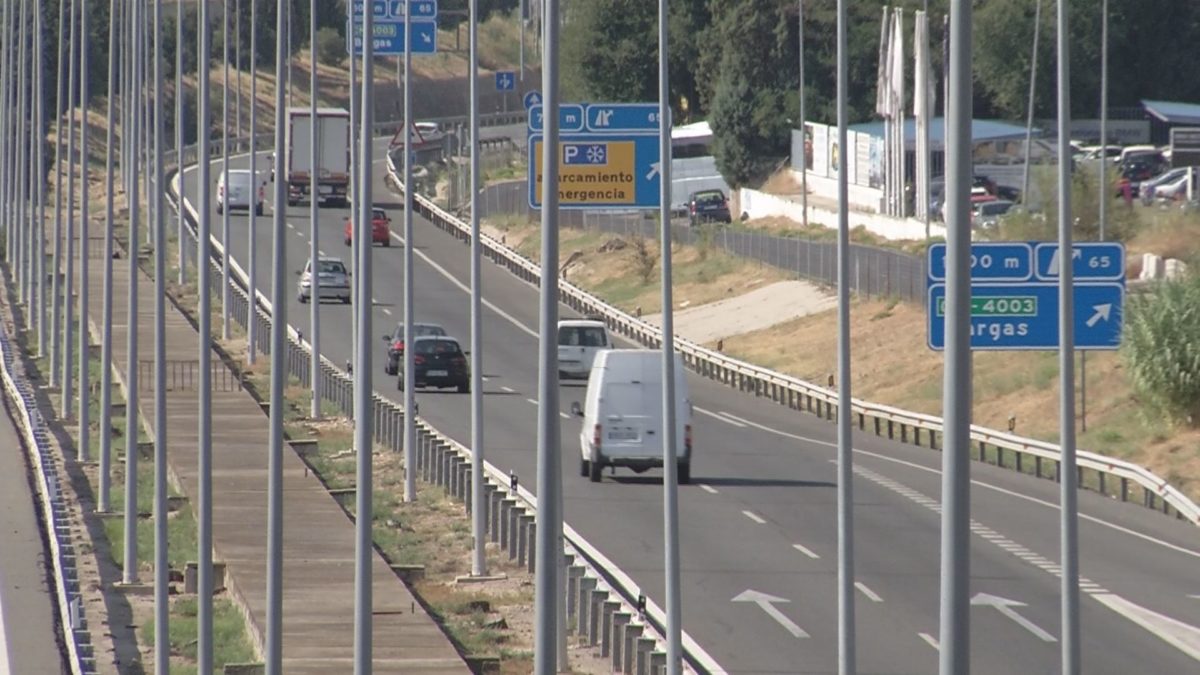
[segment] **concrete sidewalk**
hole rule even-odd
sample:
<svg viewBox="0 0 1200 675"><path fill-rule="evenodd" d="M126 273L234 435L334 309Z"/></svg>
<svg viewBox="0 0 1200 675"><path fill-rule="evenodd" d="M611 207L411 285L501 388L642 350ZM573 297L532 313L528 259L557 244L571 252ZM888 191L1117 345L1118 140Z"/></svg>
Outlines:
<svg viewBox="0 0 1200 675"><path fill-rule="evenodd" d="M284 448L283 619L284 671L290 674L351 672L353 664L355 525L291 448ZM213 528L214 559L226 565L225 583L248 616L253 640L260 651L265 641L267 592L266 563L268 427L266 415L214 353L212 402ZM373 555L373 663L375 672L415 674L469 673L467 667L446 636L377 553ZM167 394L170 473L194 509L198 478L198 377L178 379ZM153 280L140 274L138 337L142 373L139 406L143 425L153 421ZM114 294L113 328L114 364L122 381L128 381L129 369L125 358L128 335L128 260L114 260L113 288ZM198 334L186 318L168 302L166 322L166 359L186 368L198 364ZM91 286L89 306L94 343L102 315L103 260L93 257L87 281Z"/></svg>

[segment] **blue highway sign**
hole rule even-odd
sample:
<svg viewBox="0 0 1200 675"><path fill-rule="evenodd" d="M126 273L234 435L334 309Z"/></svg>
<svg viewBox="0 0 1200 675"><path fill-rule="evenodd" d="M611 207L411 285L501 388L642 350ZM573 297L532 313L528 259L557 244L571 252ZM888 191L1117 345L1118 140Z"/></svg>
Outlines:
<svg viewBox="0 0 1200 675"><path fill-rule="evenodd" d="M661 162L657 135L637 134L562 134L560 138L559 199L561 208L591 209L604 208L657 208L661 201ZM535 209L540 208L542 200L542 157L543 135L534 134L529 137L529 203Z"/></svg>
<svg viewBox="0 0 1200 675"><path fill-rule="evenodd" d="M993 284L973 284L971 303L971 349L976 350L1056 350L1059 346L1059 315L1058 286L1054 284ZM1087 350L1112 350L1119 348L1121 331L1124 295L1124 285L1114 282L1075 284L1074 288L1074 316L1075 348ZM942 350L945 345L945 284L935 283L928 288L928 344L931 349Z"/></svg>
<svg viewBox="0 0 1200 675"><path fill-rule="evenodd" d="M527 110L529 110L535 106L540 105L542 101L541 93L537 91L528 91L523 98L523 107Z"/></svg>
<svg viewBox="0 0 1200 675"><path fill-rule="evenodd" d="M405 49L404 28L405 20L378 20L373 23L374 41L373 48L376 56L404 54ZM409 24L412 37L411 54L431 54L437 52L437 24L433 21L414 21ZM359 56L362 52L362 23L353 22L353 53Z"/></svg>
<svg viewBox="0 0 1200 675"><path fill-rule="evenodd" d="M495 86L497 91L511 91L515 89L516 79L516 74L511 71L499 71L495 73Z"/></svg>
<svg viewBox="0 0 1200 675"><path fill-rule="evenodd" d="M1029 243L1017 242L1005 243L973 243L971 247L971 271L972 281L1004 281L1019 282L1031 279L1033 275L1034 246ZM946 245L942 243L935 243L928 248L928 278L933 281L946 281L945 264Z"/></svg>
<svg viewBox="0 0 1200 675"><path fill-rule="evenodd" d="M587 130L591 132L603 133L626 132L656 132L660 131L659 108L658 103L625 103L623 104L588 104L587 109Z"/></svg>
<svg viewBox="0 0 1200 675"><path fill-rule="evenodd" d="M584 106L580 104L559 104L559 118L560 134L578 133L584 131L586 118L585 120ZM544 129L544 123L542 109L542 105L538 103L529 108L528 121L528 129L530 133L541 133Z"/></svg>
<svg viewBox="0 0 1200 675"><path fill-rule="evenodd" d="M1125 275L1125 253L1123 244L1115 242L1082 242L1073 244L1072 267L1075 281L1114 281L1123 280ZM1058 244L1053 242L1037 243L1035 249L1038 278L1047 281L1056 281L1059 277L1061 261Z"/></svg>
<svg viewBox="0 0 1200 675"><path fill-rule="evenodd" d="M373 17L377 19L403 19L406 15L418 20L433 20L437 18L438 8L436 0L383 0L369 0L371 5ZM355 0L352 4L354 17L359 17L363 16L365 4L364 0Z"/></svg>

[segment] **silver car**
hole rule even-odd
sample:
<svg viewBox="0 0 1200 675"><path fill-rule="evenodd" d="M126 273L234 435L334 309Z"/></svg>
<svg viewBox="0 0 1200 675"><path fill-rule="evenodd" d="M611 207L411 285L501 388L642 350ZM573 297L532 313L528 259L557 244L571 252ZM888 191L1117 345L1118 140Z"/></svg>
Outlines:
<svg viewBox="0 0 1200 675"><path fill-rule="evenodd" d="M319 292L320 300L335 299L347 304L351 303L351 290L348 271L341 259L334 257L320 257L319 262ZM312 296L311 282L312 262L310 258L301 274L298 284L298 299L300 303L308 303Z"/></svg>

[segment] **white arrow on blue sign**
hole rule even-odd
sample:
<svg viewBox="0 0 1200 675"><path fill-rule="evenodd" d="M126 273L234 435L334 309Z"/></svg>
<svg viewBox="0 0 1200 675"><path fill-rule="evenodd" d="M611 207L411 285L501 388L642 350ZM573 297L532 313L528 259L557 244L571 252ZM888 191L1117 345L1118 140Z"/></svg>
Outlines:
<svg viewBox="0 0 1200 675"><path fill-rule="evenodd" d="M405 49L404 28L406 24L403 20L399 21L376 20L373 24L374 43L373 48L376 56L404 54ZM412 39L411 54L432 54L437 52L437 23L432 21L414 21L408 24ZM359 56L362 52L362 23L353 22L353 53Z"/></svg>
<svg viewBox="0 0 1200 675"><path fill-rule="evenodd" d="M1062 261L1054 242L989 242L971 244L971 347L975 350L1053 350L1059 347L1059 291L1058 276ZM1089 350L1119 348L1121 334L1125 281L1123 244L1101 242L1082 242L1075 245L1071 258L1076 277L1073 287L1075 348ZM927 262L927 335L929 347L936 350L944 349L945 319L945 244L929 246Z"/></svg>
<svg viewBox="0 0 1200 675"><path fill-rule="evenodd" d="M971 293L971 350L1054 350L1059 348L1059 307L1058 285L1041 283L1021 284L972 284ZM1124 285L1114 282L1077 284L1073 286L1075 348L1082 350L1114 350L1120 346L1124 295ZM937 282L928 288L927 338L930 349L943 350L945 343L945 285Z"/></svg>
<svg viewBox="0 0 1200 675"><path fill-rule="evenodd" d="M629 104L588 104L587 109L587 131L601 133L628 132L655 132L660 130L659 105L654 103L633 103Z"/></svg>
<svg viewBox="0 0 1200 675"><path fill-rule="evenodd" d="M413 19L428 20L433 20L437 18L438 8L436 0L384 0L369 0L372 10L373 17L377 19L402 19L410 15ZM363 14L366 2L362 0L355 0L352 5L353 15L360 18Z"/></svg>
<svg viewBox="0 0 1200 675"><path fill-rule="evenodd" d="M510 91L515 89L516 77L515 73L511 71L499 71L495 73L495 85L497 91Z"/></svg>
<svg viewBox="0 0 1200 675"><path fill-rule="evenodd" d="M527 110L529 110L535 106L540 105L542 101L542 98L539 91L528 91L523 98L523 107Z"/></svg>
<svg viewBox="0 0 1200 675"><path fill-rule="evenodd" d="M1073 244L1072 265L1075 280L1122 280L1125 274L1124 246L1117 242L1082 242ZM1038 243L1035 248L1035 255L1037 263L1037 276L1041 279L1049 281L1057 280L1060 274L1061 260L1058 243Z"/></svg>

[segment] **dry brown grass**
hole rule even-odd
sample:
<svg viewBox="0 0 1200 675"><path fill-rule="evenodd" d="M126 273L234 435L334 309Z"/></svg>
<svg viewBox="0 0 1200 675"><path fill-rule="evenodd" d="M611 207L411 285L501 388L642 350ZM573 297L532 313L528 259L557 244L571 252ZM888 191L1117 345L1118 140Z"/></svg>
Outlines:
<svg viewBox="0 0 1200 675"><path fill-rule="evenodd" d="M560 265L570 260L566 275L569 281L604 298L609 302L627 311L634 312L639 308L646 315L661 312L661 269L656 263L650 283L643 283L635 238L573 229L561 229L560 234ZM695 306L742 294L788 277L780 270L713 250L705 251L693 246L677 246L673 252L673 298L677 308ZM504 236L508 246L535 260L540 258L540 233L538 225L516 221L508 221L500 225L491 224L492 236ZM660 253L657 242L646 241L647 255L657 259ZM598 249L614 241L625 243L624 249L603 252Z"/></svg>
<svg viewBox="0 0 1200 675"><path fill-rule="evenodd" d="M853 395L873 402L936 415L942 415L942 355L926 347L926 319L923 307L890 301L855 301L851 313L851 347L853 362ZM1200 430L1172 429L1146 418L1132 392L1124 363L1119 353L1099 352L1087 355L1087 431L1079 436L1079 448L1120 457L1148 467L1196 497L1200 495ZM1059 436L1057 409L1060 392L1056 352L977 352L974 357L974 423L1005 430L1009 416L1015 416L1017 433L1054 442ZM783 323L770 329L725 339L725 353L820 384L836 371L836 331L832 312Z"/></svg>

